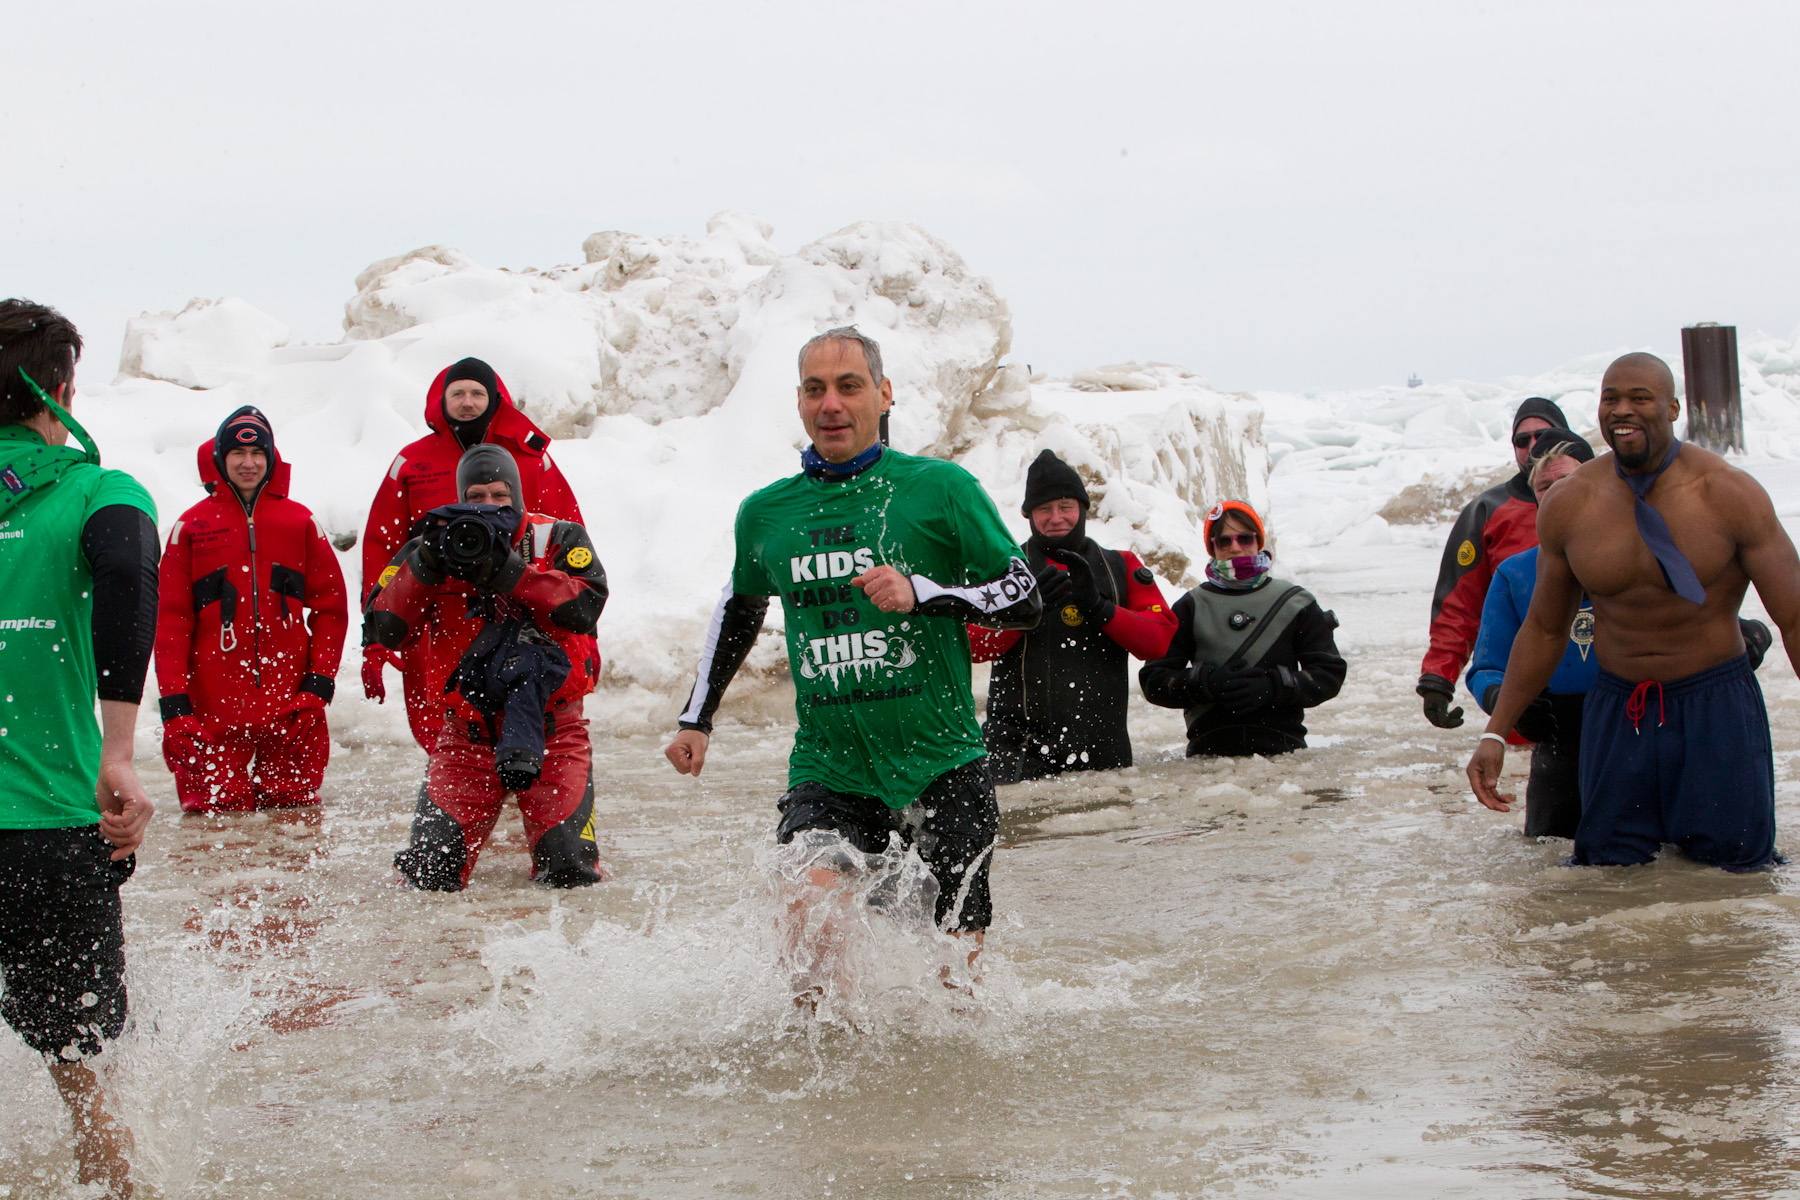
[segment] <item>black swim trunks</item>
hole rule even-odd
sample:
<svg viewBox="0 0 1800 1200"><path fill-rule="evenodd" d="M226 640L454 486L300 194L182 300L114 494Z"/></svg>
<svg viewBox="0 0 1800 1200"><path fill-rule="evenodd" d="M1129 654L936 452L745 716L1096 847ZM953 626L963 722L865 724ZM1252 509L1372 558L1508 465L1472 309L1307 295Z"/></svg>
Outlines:
<svg viewBox="0 0 1800 1200"><path fill-rule="evenodd" d="M94 826L0 831L0 977L5 987L0 999L0 1015L36 1052L68 1062L92 1057L123 1030L127 1008L120 886L134 871L135 858L111 862L112 847Z"/></svg>
<svg viewBox="0 0 1800 1200"><path fill-rule="evenodd" d="M812 780L798 784L779 800L778 841L785 844L801 831L823 829L838 833L863 853L879 854L887 849L890 833L898 833L904 845L914 847L938 883L936 919L940 927L955 931L986 929L993 916L988 872L998 831L998 807L986 757L937 776L919 799L902 809L893 809L877 798L840 793Z"/></svg>

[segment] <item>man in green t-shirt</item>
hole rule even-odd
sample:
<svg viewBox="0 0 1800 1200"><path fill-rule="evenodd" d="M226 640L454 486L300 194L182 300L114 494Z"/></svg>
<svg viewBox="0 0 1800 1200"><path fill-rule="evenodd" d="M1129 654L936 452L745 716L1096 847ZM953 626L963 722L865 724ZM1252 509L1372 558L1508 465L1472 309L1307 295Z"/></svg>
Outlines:
<svg viewBox="0 0 1800 1200"><path fill-rule="evenodd" d="M126 1013L120 883L130 875L153 808L132 765L133 732L155 628L159 548L152 499L130 475L100 468L98 451L69 412L81 340L73 325L55 310L19 299L0 302L0 612L0 981L0 1017L41 1054L72 1117L79 1179L113 1197L130 1196L129 1131L107 1111L99 1078L86 1062L123 1029ZM72 431L84 449L66 446Z"/></svg>
<svg viewBox="0 0 1800 1200"><path fill-rule="evenodd" d="M815 336L800 352L799 414L813 444L802 455L803 471L752 494L738 509L735 564L705 642L696 682L666 755L679 772L697 776L704 765L714 711L761 627L770 596L781 597L799 721L776 838L784 844L805 830L830 830L867 855L885 851L891 834L917 849L939 885L935 912L940 927L980 939L991 918L988 875L999 815L971 690L971 654L964 622L995 628L1032 628L1042 609L1033 576L990 498L960 465L885 449L879 438L881 416L893 402L876 343L850 326ZM810 881L826 888L837 881L831 870L815 870Z"/></svg>

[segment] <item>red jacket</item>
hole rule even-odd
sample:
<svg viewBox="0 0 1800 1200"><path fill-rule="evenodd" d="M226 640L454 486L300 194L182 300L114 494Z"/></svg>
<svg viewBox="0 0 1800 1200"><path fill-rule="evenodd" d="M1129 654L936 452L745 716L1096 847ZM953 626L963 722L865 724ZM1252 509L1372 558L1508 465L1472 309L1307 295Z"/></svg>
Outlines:
<svg viewBox="0 0 1800 1200"><path fill-rule="evenodd" d="M406 651L418 648L425 652L425 682L431 696L444 696L445 717L480 722L484 716L457 693L445 689L462 658L488 620L527 615L566 653L571 665L570 675L550 700L552 713L579 715L581 699L597 685L601 665L592 629L607 596L606 576L583 527L542 514L527 513L514 542L527 564L523 576L505 596L491 596L455 579L429 585L415 577L403 552L376 577L376 589L367 606L373 639L390 649Z"/></svg>
<svg viewBox="0 0 1800 1200"><path fill-rule="evenodd" d="M198 448L199 470L210 496L187 510L171 529L161 563L155 661L165 720L190 713L219 726L262 726L273 722L303 688L330 700L348 625L345 582L336 557L309 509L288 497L289 465L276 454L248 513L236 490L220 478L211 439Z"/></svg>
<svg viewBox="0 0 1800 1200"><path fill-rule="evenodd" d="M1485 598L1496 568L1507 558L1537 545L1537 505L1523 471L1482 493L1462 511L1446 543L1433 600L1428 649L1422 664L1422 674L1439 676L1454 684L1471 655L1480 627Z"/></svg>
<svg viewBox="0 0 1800 1200"><path fill-rule="evenodd" d="M1141 561L1129 551L1120 551L1128 582L1124 602L1117 605L1114 615L1102 632L1139 660L1150 661L1164 657L1176 627L1175 620L1162 594ZM986 662L1000 659L1028 630L992 630L970 624L968 628L973 661ZM1052 560L1051 564L1061 571L1068 568Z"/></svg>
<svg viewBox="0 0 1800 1200"><path fill-rule="evenodd" d="M414 523L430 509L456 503L455 472L463 451L443 411L446 367L428 388L424 414L432 433L406 446L393 461L372 503L362 539L362 589L365 602L381 572L407 540ZM483 441L507 448L519 465L524 511L548 513L552 518L582 523L579 507L563 475L546 454L551 439L515 406L502 380L495 408Z"/></svg>

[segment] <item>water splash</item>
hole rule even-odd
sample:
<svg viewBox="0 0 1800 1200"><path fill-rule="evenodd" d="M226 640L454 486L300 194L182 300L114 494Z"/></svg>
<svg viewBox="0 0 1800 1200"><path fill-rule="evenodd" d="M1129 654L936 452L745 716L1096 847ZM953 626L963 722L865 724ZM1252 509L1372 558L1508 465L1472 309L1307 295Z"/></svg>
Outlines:
<svg viewBox="0 0 1800 1200"><path fill-rule="evenodd" d="M579 1078L597 1075L686 1076L697 1089L771 1088L778 1078L803 1091L840 1086L917 1038L967 1040L995 1052L1026 1010L1066 1011L1123 1000L1120 990L1076 1000L1067 986L1024 988L1005 959L990 949L972 972L966 941L942 933L932 922L938 885L915 852L894 846L882 854L864 854L832 834L816 831L761 851L738 899L726 907L687 905L670 884L641 890L646 915L636 926L601 918L577 933L560 903L552 908L548 928L528 930L515 923L490 933L480 955L493 985L486 1004L452 1018L453 1026L474 1034L501 1072L546 1072ZM853 1054L824 1054L831 1043L848 1038L856 1045Z"/></svg>
<svg viewBox="0 0 1800 1200"><path fill-rule="evenodd" d="M135 1135L134 1176L166 1200L214 1194L217 1189L201 1178L217 1151L211 1114L230 1054L241 1051L268 1015L276 989L262 973L227 962L200 938L183 937L133 945L128 978L133 1013L125 1033L102 1059L123 1116Z"/></svg>

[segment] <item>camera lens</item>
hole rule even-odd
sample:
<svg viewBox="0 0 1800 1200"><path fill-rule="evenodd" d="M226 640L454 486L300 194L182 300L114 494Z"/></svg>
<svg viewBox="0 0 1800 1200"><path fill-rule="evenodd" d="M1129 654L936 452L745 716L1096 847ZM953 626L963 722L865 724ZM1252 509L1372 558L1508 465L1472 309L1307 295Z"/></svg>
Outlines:
<svg viewBox="0 0 1800 1200"><path fill-rule="evenodd" d="M444 533L443 552L446 560L463 565L474 565L489 556L493 541L493 536L486 523L478 518L460 517L450 523Z"/></svg>

